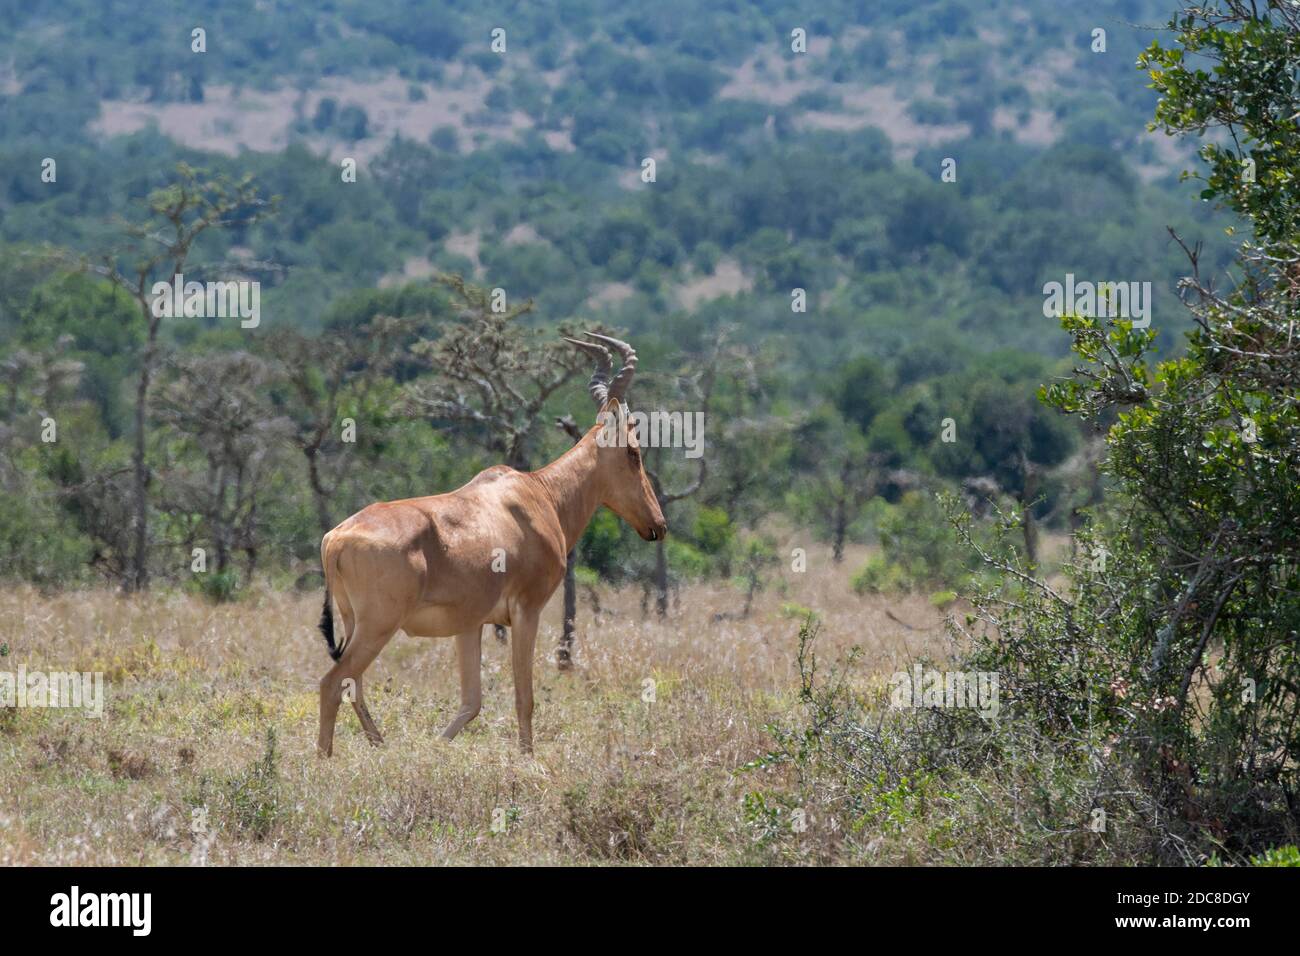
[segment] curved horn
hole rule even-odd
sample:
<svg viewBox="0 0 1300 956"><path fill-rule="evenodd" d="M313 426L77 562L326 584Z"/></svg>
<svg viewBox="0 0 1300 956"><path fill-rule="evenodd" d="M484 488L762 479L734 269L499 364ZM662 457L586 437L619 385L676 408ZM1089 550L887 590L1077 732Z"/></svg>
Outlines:
<svg viewBox="0 0 1300 956"><path fill-rule="evenodd" d="M589 383L588 389L598 409L602 408L607 400L610 378L612 371L612 358L610 352L602 345L570 338L563 337L565 341L581 349L594 357L596 361L596 366Z"/></svg>
<svg viewBox="0 0 1300 956"><path fill-rule="evenodd" d="M583 332L586 336L617 350L622 356L623 366L610 383L607 392L608 397L623 400L628 386L634 376L638 361L635 350L626 342L607 336L591 332Z"/></svg>

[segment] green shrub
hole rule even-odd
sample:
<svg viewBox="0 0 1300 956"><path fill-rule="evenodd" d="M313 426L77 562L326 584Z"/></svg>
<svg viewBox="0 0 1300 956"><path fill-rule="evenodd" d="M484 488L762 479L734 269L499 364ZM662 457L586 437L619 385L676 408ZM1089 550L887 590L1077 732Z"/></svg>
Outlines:
<svg viewBox="0 0 1300 956"><path fill-rule="evenodd" d="M668 563L674 574L684 579L701 579L707 576L713 568L713 563L708 556L681 539L669 537L665 545Z"/></svg>
<svg viewBox="0 0 1300 956"><path fill-rule="evenodd" d="M280 813L280 807L277 739L274 728L268 725L265 736L265 748L262 756L241 771L216 783L205 778L200 785L199 796L189 801L196 806L214 805L232 829L259 841L269 836Z"/></svg>
<svg viewBox="0 0 1300 956"><path fill-rule="evenodd" d="M1149 796L1139 789L1131 763L1118 757L1101 761L1075 738L1046 735L1031 723L1005 719L1003 712L987 719L971 708L893 707L888 685L859 682L858 647L828 667L816 657L817 622L804 621L798 642L799 710L766 728L774 741L770 750L738 771L771 780L777 774L794 782L791 789L750 791L741 805L744 819L753 830L761 863L797 858L851 863L1064 865L1133 863L1148 859L1160 836L1160 819ZM815 824L803 833L791 832L790 809L800 806ZM1100 802L1107 813L1107 830L1096 833L1087 826ZM1126 800L1105 800L1108 793L1125 793Z"/></svg>
<svg viewBox="0 0 1300 956"><path fill-rule="evenodd" d="M692 531L692 535L699 549L706 554L715 555L723 553L732 543L734 536L734 530L729 515L721 508L705 506L698 509Z"/></svg>
<svg viewBox="0 0 1300 956"><path fill-rule="evenodd" d="M804 620L812 619L817 616L817 612L813 609L794 602L785 602L781 605L780 612L782 617Z"/></svg>
<svg viewBox="0 0 1300 956"><path fill-rule="evenodd" d="M853 578L851 583L854 591L858 594L868 594L902 592L910 591L915 583L901 565L891 563L884 556L878 555L870 558L866 564Z"/></svg>
<svg viewBox="0 0 1300 956"><path fill-rule="evenodd" d="M959 548L951 527L937 499L927 492L911 491L905 494L896 506L882 506L875 519L883 554L872 557L852 580L852 587L858 594L931 589L950 591L965 586L971 582L978 567L978 559L966 549Z"/></svg>
<svg viewBox="0 0 1300 956"><path fill-rule="evenodd" d="M222 571L210 571L193 575L191 579L192 587L213 603L224 603L234 599L240 587L240 580L237 571L231 566Z"/></svg>
<svg viewBox="0 0 1300 956"><path fill-rule="evenodd" d="M950 590L943 590L932 593L929 598L930 603L934 606L940 609L945 609L953 604L959 598L957 592Z"/></svg>
<svg viewBox="0 0 1300 956"><path fill-rule="evenodd" d="M1300 848L1294 845L1289 845L1269 849L1262 854L1252 857L1250 861L1253 866L1266 867L1300 867Z"/></svg>

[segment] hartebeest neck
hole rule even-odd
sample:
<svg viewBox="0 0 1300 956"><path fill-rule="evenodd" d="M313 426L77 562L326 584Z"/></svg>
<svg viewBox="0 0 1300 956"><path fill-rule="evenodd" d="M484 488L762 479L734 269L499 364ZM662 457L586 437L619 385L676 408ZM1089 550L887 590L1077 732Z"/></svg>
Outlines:
<svg viewBox="0 0 1300 956"><path fill-rule="evenodd" d="M531 474L541 482L554 503L565 537L566 553L575 547L600 504L603 496L602 477L598 468L598 449L593 428L576 444L553 462Z"/></svg>

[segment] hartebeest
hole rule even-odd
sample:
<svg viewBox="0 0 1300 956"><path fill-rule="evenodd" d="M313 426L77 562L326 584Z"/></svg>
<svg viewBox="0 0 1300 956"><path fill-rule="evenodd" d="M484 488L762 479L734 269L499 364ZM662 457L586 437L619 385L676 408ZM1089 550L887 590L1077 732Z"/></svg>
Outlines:
<svg viewBox="0 0 1300 956"><path fill-rule="evenodd" d="M383 740L363 700L362 675L399 628L411 636L456 637L461 707L442 734L452 740L481 710L481 630L486 624L509 625L520 748L532 752L532 662L539 615L564 575L567 554L575 546L598 507L605 504L647 540L658 540L668 531L658 500L644 471L637 440L623 399L638 362L633 348L623 341L588 332L591 342L566 339L597 359L589 390L598 410L597 422L571 449L539 471L521 472L499 464L485 470L461 488L446 494L369 505L324 535L321 549L326 588L320 627L336 663L320 682L319 752L330 756L336 719L346 680L351 679L351 702L371 743ZM335 646L332 599L343 622L344 638ZM623 365L614 377L610 347L621 354Z"/></svg>

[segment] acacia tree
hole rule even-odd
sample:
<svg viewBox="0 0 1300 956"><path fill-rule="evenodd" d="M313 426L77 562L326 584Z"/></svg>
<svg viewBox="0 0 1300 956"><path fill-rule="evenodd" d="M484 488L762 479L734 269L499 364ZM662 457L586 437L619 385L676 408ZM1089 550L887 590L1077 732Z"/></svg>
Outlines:
<svg viewBox="0 0 1300 956"><path fill-rule="evenodd" d="M735 440L735 432L746 428L733 406L728 408L720 416L715 413L718 406L717 386L721 377L733 382L748 382L752 368L752 357L748 351L729 342L730 330L724 327L718 330L701 355L686 362L676 375L655 377L661 384L656 391L657 400L648 410L680 411L683 416L699 413L714 436L712 447L706 442L703 453L690 464L679 465L672 460L671 450L658 445L643 451L646 472L666 519L673 504L698 495L704 489L708 476L710 455L721 456L720 448L726 444L725 433ZM656 596L656 612L661 618L667 615L670 580L666 542L661 539L656 542L655 564L651 579ZM674 487L669 469L677 472L686 471L690 477L681 476Z"/></svg>
<svg viewBox="0 0 1300 956"><path fill-rule="evenodd" d="M532 311L532 301L498 310L493 307L492 292L466 283L459 275L442 276L436 281L451 292L456 313L436 339L419 342L412 349L427 361L432 375L415 383L410 392L413 407L421 411L436 425L453 427L465 438L489 452L501 456L509 467L527 471L544 426L540 415L549 399L586 367L586 357L561 341L560 335L544 335L521 324L518 318Z"/></svg>
<svg viewBox="0 0 1300 956"><path fill-rule="evenodd" d="M854 426L843 420L830 407L822 407L809 416L795 428L793 465L807 471L810 477L810 487L804 504L818 525L831 538L833 562L841 564L849 529L880 486L879 469L881 456L872 454L862 433Z"/></svg>
<svg viewBox="0 0 1300 956"><path fill-rule="evenodd" d="M369 407L371 397L388 386L394 366L404 357L400 344L415 326L409 320L380 315L358 326L339 325L311 338L294 329L283 329L268 341L265 350L277 359L294 400L282 402L285 413L293 419L292 441L304 458L317 521L322 536L335 526L329 507L336 487L329 474L346 461L341 409L346 400L359 407ZM378 422L370 421L362 436L369 435Z"/></svg>
<svg viewBox="0 0 1300 956"><path fill-rule="evenodd" d="M108 279L114 287L130 297L145 331L135 391L134 426L132 461L132 525L133 545L129 571L122 581L124 591L144 590L148 581L149 514L148 493L150 478L148 456L150 392L161 351L159 337L161 318L154 306L153 287L156 281L171 282L189 268L192 274L207 270L189 261L197 241L212 228L245 228L267 214L274 202L260 198L250 176L233 182L224 176L209 177L182 162L177 168L177 181L150 194L145 201L146 219L124 225L125 245L102 256L98 262L84 260L81 266Z"/></svg>
<svg viewBox="0 0 1300 956"><path fill-rule="evenodd" d="M165 473L160 494L169 515L197 515L213 547L215 580L222 585L211 593L225 597L229 592L231 555L241 550L246 558L246 573L250 577L256 568L259 540L258 505L265 491L264 473L273 449L286 438L291 428L288 420L275 414L265 397L275 372L262 358L237 350L186 357L171 364L168 377L154 398L157 421L175 430L178 460ZM187 459L195 451L201 464L195 469ZM192 528L185 544L193 545L196 528Z"/></svg>
<svg viewBox="0 0 1300 956"><path fill-rule="evenodd" d="M1038 562L1037 528L1034 515L1043 474L1066 459L1074 447L1074 431L1066 422L1036 401L1027 389L998 380L975 383L968 394L965 407L957 414L957 443L935 443L934 460L940 470L955 477L987 476L1000 489L1014 498L1019 506L1018 524L1026 557L1031 565Z"/></svg>
<svg viewBox="0 0 1300 956"><path fill-rule="evenodd" d="M1156 808L1149 816L1155 857L1195 863L1214 852L1235 860L1296 837L1300 796L1300 347L1296 326L1300 305L1300 218L1296 214L1300 171L1300 12L1291 3L1222 1L1184 8L1171 24L1174 44L1154 43L1140 60L1160 94L1156 123L1172 135L1221 130L1202 150L1206 199L1216 199L1251 222L1253 237L1239 249L1238 280L1224 293L1200 273L1198 246L1184 244L1191 270L1181 290L1195 323L1182 356L1154 363L1148 356L1156 335L1124 321L1064 316L1079 364L1072 379L1044 388L1042 398L1063 411L1094 420L1113 413L1103 470L1112 480L1103 514L1083 535L1109 558L1067 567L1071 592L1038 580L1001 552L986 555L1017 584L1012 593L979 598L975 616L986 624L971 665L1004 674L1013 720L1080 747L1094 767L1133 765Z"/></svg>

